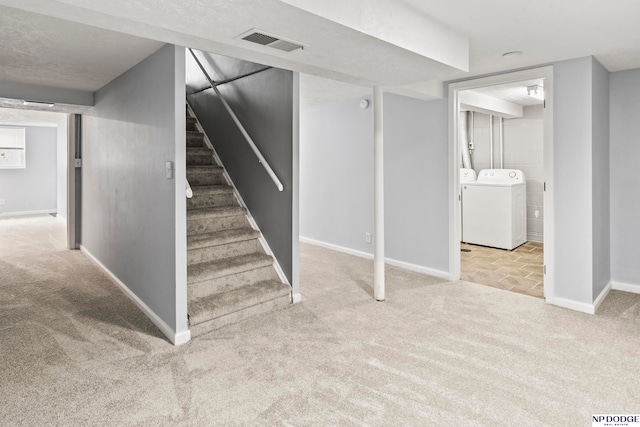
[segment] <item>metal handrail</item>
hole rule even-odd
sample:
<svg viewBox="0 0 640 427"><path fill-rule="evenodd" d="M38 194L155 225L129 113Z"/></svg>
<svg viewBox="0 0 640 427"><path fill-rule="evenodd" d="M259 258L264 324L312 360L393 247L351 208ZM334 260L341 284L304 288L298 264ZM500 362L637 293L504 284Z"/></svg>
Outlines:
<svg viewBox="0 0 640 427"><path fill-rule="evenodd" d="M186 198L190 199L191 198L193 197L193 192L191 187L190 184L187 179L185 179L186 187Z"/></svg>
<svg viewBox="0 0 640 427"><path fill-rule="evenodd" d="M191 48L188 48L199 67L207 79L225 108L248 143L258 158L259 162L263 167L276 185L279 191L283 191L284 187L254 142L231 108L218 89L216 83L212 80Z"/></svg>

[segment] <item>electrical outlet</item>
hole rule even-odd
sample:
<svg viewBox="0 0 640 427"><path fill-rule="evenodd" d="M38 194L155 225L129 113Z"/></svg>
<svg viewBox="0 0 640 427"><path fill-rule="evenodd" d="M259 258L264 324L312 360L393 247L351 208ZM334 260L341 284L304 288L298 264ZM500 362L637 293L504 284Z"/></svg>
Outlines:
<svg viewBox="0 0 640 427"><path fill-rule="evenodd" d="M367 232L365 235L365 242L367 243L371 243L372 241L372 237L371 233Z"/></svg>
<svg viewBox="0 0 640 427"><path fill-rule="evenodd" d="M5 199L0 199L0 206L5 205Z"/></svg>

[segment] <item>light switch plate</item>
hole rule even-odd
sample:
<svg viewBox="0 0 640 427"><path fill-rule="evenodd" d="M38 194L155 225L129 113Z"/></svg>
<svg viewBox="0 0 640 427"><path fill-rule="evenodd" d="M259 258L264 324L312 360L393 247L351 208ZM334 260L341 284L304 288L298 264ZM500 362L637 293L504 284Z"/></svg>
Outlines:
<svg viewBox="0 0 640 427"><path fill-rule="evenodd" d="M173 179L173 162L169 161L167 161L165 165L165 174L167 179Z"/></svg>

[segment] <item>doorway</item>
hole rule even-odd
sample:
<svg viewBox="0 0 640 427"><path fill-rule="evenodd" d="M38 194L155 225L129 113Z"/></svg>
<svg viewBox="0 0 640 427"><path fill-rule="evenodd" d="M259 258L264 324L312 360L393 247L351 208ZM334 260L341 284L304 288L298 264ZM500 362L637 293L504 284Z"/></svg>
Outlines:
<svg viewBox="0 0 640 427"><path fill-rule="evenodd" d="M552 152L553 72L552 67L541 68L455 83L449 86L450 136L450 267L452 279L461 279L551 300L553 293L553 255Z"/></svg>
<svg viewBox="0 0 640 427"><path fill-rule="evenodd" d="M69 129L71 115L67 113L36 108L15 108L13 103L7 103L6 107L0 108L0 128L11 131L21 138L10 138L2 144L4 159L10 157L18 162L5 162L5 167L0 169L4 185L0 194L0 216L6 233L17 230L27 233L28 224L32 224L35 232L40 229L45 236L50 231L56 235L62 230L64 234L64 249L75 249L75 241L69 240L68 229L75 229L75 218L69 215L71 199L75 197L74 160L75 155L74 132ZM15 230L10 226L15 224Z"/></svg>

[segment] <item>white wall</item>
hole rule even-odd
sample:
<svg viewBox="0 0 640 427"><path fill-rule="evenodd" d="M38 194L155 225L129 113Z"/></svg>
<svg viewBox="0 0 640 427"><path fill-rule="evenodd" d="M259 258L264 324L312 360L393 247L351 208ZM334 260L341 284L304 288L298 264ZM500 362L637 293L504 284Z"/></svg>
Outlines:
<svg viewBox="0 0 640 427"><path fill-rule="evenodd" d="M638 159L640 159L640 145L638 141L640 134L640 69L612 73L610 77L610 111L611 123L610 132L610 162L611 242L611 275L613 281L635 285L640 292L640 246L637 241L640 234L640 181L638 170Z"/></svg>
<svg viewBox="0 0 640 427"><path fill-rule="evenodd" d="M187 330L186 301L186 252L185 151L184 49L166 45L95 93L95 106L83 116L82 219L82 246L126 286L174 333L182 333ZM168 160L175 163L175 179L165 178L165 164Z"/></svg>
<svg viewBox="0 0 640 427"><path fill-rule="evenodd" d="M57 177L57 131L55 127L43 127L25 126L26 160L26 169L0 169L0 199L4 200L5 205L0 205L0 214L5 215L9 214L36 213L40 212L55 213L57 209L57 191L56 187Z"/></svg>
<svg viewBox="0 0 640 427"><path fill-rule="evenodd" d="M543 116L543 106L535 106L523 107L523 118L504 119L504 167L522 170L525 175L527 187L527 240L543 242L543 184L544 180L543 155L543 133L544 129ZM473 156L474 168L477 172L483 169L489 169L491 165L489 133L489 118L488 114L474 113L475 131ZM499 129L499 118L494 116L494 168L500 168ZM534 215L538 210L538 218Z"/></svg>
<svg viewBox="0 0 640 427"><path fill-rule="evenodd" d="M447 106L446 100L428 102L386 93L384 97L385 179L385 240L387 257L436 274L445 275L448 268L448 252L444 250L448 245L448 164L446 160L448 151ZM372 245L365 242L365 233L373 231L373 139L372 109L360 109L358 98L350 101L305 107L301 110L300 151L300 233L302 237L370 254L374 251Z"/></svg>

